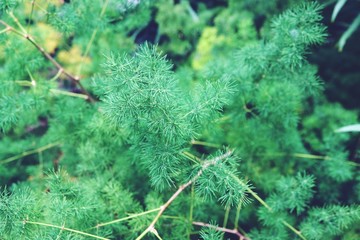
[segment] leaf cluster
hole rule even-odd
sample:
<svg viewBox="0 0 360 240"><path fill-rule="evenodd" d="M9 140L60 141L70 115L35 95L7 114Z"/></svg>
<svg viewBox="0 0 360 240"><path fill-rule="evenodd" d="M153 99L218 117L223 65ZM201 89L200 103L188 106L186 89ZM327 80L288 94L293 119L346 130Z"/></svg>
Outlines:
<svg viewBox="0 0 360 240"><path fill-rule="evenodd" d="M339 133L334 130L358 122L358 113L346 109L337 103L329 103L322 92L323 82L317 75L317 66L310 64L306 58L313 46L324 42L326 35L320 12L323 7L313 2L293 5L296 1L190 1L186 0L136 1L0 1L0 180L2 188L0 195L0 236L4 239L75 239L104 238L134 239L138 237L172 239L220 239L238 233L252 239L317 239L358 238L360 180L358 171L357 133ZM199 232L194 225L204 226ZM278 16L273 15L292 6Z"/></svg>
<svg viewBox="0 0 360 240"><path fill-rule="evenodd" d="M105 76L98 76L94 84L102 101L101 111L111 123L125 130L130 142L140 155L143 160L143 164L149 169L152 184L161 189L174 184L173 179L179 172L184 163L180 154L187 145L189 141L195 137L197 131L203 122L210 121L216 117L215 113L220 111L222 107L227 102L227 97L233 90L231 83L223 79L213 83L208 82L202 89L198 88L193 97L181 91L171 69L172 65L160 54L156 52L156 48L143 45L136 53L134 57L110 55L105 65Z"/></svg>

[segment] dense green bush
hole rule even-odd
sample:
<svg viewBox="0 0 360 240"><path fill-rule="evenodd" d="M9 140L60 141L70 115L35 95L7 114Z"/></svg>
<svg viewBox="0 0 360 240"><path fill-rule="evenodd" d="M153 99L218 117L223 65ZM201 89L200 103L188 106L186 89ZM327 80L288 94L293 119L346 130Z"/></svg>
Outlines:
<svg viewBox="0 0 360 240"><path fill-rule="evenodd" d="M321 17L322 6L316 2L296 1L258 1L120 0L44 1L0 0L0 182L0 239L255 239L360 239L360 182L358 149L359 133L335 130L358 122L358 111L345 109L338 103L329 103L323 93L324 83L317 75L317 67L306 60L307 54L326 40L327 33Z"/></svg>

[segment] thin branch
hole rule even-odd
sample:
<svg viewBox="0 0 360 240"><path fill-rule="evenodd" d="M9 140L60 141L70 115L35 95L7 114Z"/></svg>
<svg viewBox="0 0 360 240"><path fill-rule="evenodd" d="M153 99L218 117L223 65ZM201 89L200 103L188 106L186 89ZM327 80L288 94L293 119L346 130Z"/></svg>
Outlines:
<svg viewBox="0 0 360 240"><path fill-rule="evenodd" d="M61 142L54 142L56 143L51 143L45 146L32 150L26 151L18 155L10 157L6 159L0 161L0 165L11 162L24 157L27 156L31 155L35 153L39 153L51 148L52 148L61 144Z"/></svg>
<svg viewBox="0 0 360 240"><path fill-rule="evenodd" d="M229 229L222 227L215 226L207 223L199 222L192 222L193 225L205 227L212 228L218 231L220 231L226 233L230 233L235 235L239 237L239 240L249 240L251 239L247 238L240 233L237 229Z"/></svg>
<svg viewBox="0 0 360 240"><path fill-rule="evenodd" d="M162 215L162 218L171 219L180 220L184 222L189 222L189 220L183 217L176 216L166 215Z"/></svg>
<svg viewBox="0 0 360 240"><path fill-rule="evenodd" d="M80 64L78 68L78 75L80 74L82 69L85 58L88 56L90 49L97 34L99 27L97 27L93 32L89 41L86 47L85 53L84 54L81 58L81 60ZM109 2L109 0L106 0L106 1L103 6L101 10L100 17L100 19L104 15Z"/></svg>
<svg viewBox="0 0 360 240"><path fill-rule="evenodd" d="M194 155L186 151L183 151L181 154L188 159L197 164L202 162L202 160Z"/></svg>
<svg viewBox="0 0 360 240"><path fill-rule="evenodd" d="M26 224L30 224L44 226L55 228L71 232L86 236L98 239L105 240L111 240L107 238L106 238L91 234L77 230L64 227L65 226L59 226L51 224L46 223L36 222L24 220L23 222L24 226Z"/></svg>
<svg viewBox="0 0 360 240"><path fill-rule="evenodd" d="M256 193L245 183L235 175L232 173L228 172L229 177L230 176L241 185L246 188L247 191L262 205L270 212L274 212L272 208ZM301 238L301 239L306 240L306 238L302 235L300 231L295 228L287 222L284 220L281 222L293 232Z"/></svg>
<svg viewBox="0 0 360 240"><path fill-rule="evenodd" d="M304 153L294 153L287 156L289 156L297 158L307 159L318 160L331 160L334 159L328 156L316 155ZM280 153L262 154L259 156L285 156L288 154L279 152ZM347 160L343 163L353 166L358 167L360 167L360 164L349 160Z"/></svg>
<svg viewBox="0 0 360 240"><path fill-rule="evenodd" d="M282 220L282 223L292 231L296 234L302 239L305 240L306 238L302 235L300 231L295 228L287 222L284 220Z"/></svg>
<svg viewBox="0 0 360 240"><path fill-rule="evenodd" d="M190 144L191 143L193 145L198 145L210 147L216 148L220 148L222 147L218 144L205 142L201 141L191 140Z"/></svg>
<svg viewBox="0 0 360 240"><path fill-rule="evenodd" d="M154 227L151 231L159 240L163 240L160 236L155 228Z"/></svg>
<svg viewBox="0 0 360 240"><path fill-rule="evenodd" d="M27 33L25 29L20 22L14 15L13 12L10 12L8 13L10 16L14 21L17 25L23 32L25 34Z"/></svg>
<svg viewBox="0 0 360 240"><path fill-rule="evenodd" d="M12 30L11 29L10 27L6 27L6 28L0 31L0 34L5 33Z"/></svg>
<svg viewBox="0 0 360 240"><path fill-rule="evenodd" d="M226 206L225 214L223 222L223 227L226 228L230 212L230 206L228 206L230 205Z"/></svg>
<svg viewBox="0 0 360 240"><path fill-rule="evenodd" d="M48 8L48 4L46 7L45 5L45 8L41 6L41 5L36 2L34 2L37 8L44 12L46 15L50 13L46 10ZM46 3L49 4L49 2Z"/></svg>
<svg viewBox="0 0 360 240"><path fill-rule="evenodd" d="M195 185L193 184L192 183L191 190L190 206L189 213L189 223L191 223L192 223L193 219L193 212L194 206L195 190ZM192 229L190 224L189 224L188 235L188 239L190 239L191 232L191 228Z"/></svg>
<svg viewBox="0 0 360 240"><path fill-rule="evenodd" d="M234 228L237 229L238 229L238 222L240 217L240 213L243 201L244 196L243 196L237 207L236 212L234 224Z"/></svg>
<svg viewBox="0 0 360 240"><path fill-rule="evenodd" d="M83 94L87 95L90 102L95 102L95 101L88 91L84 88L80 81L80 78L77 76L75 76L70 73L63 68L49 53L47 53L43 47L39 45L31 35L27 33L23 33L10 26L9 24L2 20L0 20L0 24L4 25L8 30L6 31L10 31L22 37L27 40L41 52L43 56L49 60L59 71L60 72L64 74L72 81L79 86ZM20 24L16 17L11 13L10 13L13 18L16 19L15 22ZM25 31L24 27L20 28L24 31Z"/></svg>
<svg viewBox="0 0 360 240"><path fill-rule="evenodd" d="M139 240L143 238L148 232L152 232L155 228L155 225L161 216L164 212L170 205L180 194L186 188L197 180L207 168L213 165L215 165L220 161L229 157L233 154L233 150L229 150L229 151L222 155L206 161L203 164L201 170L190 180L186 183L180 186L176 192L171 196L167 202L160 207L160 210L149 226L148 226L146 230L141 233L135 240Z"/></svg>
<svg viewBox="0 0 360 240"><path fill-rule="evenodd" d="M186 7L194 23L196 23L200 21L200 19L198 15L197 15L195 11L191 6L189 2L187 0L186 5Z"/></svg>
<svg viewBox="0 0 360 240"><path fill-rule="evenodd" d="M93 32L89 41L85 50L85 52L81 58L80 64L79 64L77 73L78 73L79 76L81 72L83 67L84 62L90 50L92 44L95 39L98 29L96 28Z"/></svg>
<svg viewBox="0 0 360 240"><path fill-rule="evenodd" d="M124 221L141 216L146 215L150 213L156 212L161 210L161 208L157 208L155 209L149 210L141 213L135 214L131 214L130 216L119 219L118 219L111 221L103 223L98 224L94 227L90 229L97 228L108 225Z"/></svg>
<svg viewBox="0 0 360 240"><path fill-rule="evenodd" d="M320 160L332 160L332 158L327 156L314 155L310 154L296 153L295 152L292 156L299 158L311 159ZM353 166L360 167L360 164L349 160L345 161L346 164Z"/></svg>
<svg viewBox="0 0 360 240"><path fill-rule="evenodd" d="M57 73L54 77L50 79L50 81L54 81L58 79L61 75L63 73L63 69L59 69Z"/></svg>
<svg viewBox="0 0 360 240"><path fill-rule="evenodd" d="M70 92L57 89L50 89L50 93L51 92L55 94L60 94L74 97L81 98L86 100L89 99L89 96L84 94L74 93Z"/></svg>
<svg viewBox="0 0 360 240"><path fill-rule="evenodd" d="M31 5L31 10L29 19L27 25L27 32L30 32L30 22L31 24L34 9L35 1L37 0L32 0Z"/></svg>

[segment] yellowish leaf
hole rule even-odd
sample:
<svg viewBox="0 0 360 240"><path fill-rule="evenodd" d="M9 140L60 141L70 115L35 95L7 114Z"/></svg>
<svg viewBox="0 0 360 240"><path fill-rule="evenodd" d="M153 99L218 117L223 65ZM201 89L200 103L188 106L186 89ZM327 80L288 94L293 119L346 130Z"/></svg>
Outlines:
<svg viewBox="0 0 360 240"><path fill-rule="evenodd" d="M77 73L80 68L81 64L82 65L82 69L86 70L86 66L89 66L91 63L91 58L87 57L83 57L82 54L80 47L76 45L74 45L69 51L65 51L65 50L60 51L57 57L60 63L62 63L66 69L67 70L72 73ZM84 75L84 71L80 74Z"/></svg>
<svg viewBox="0 0 360 240"><path fill-rule="evenodd" d="M49 53L53 53L60 43L61 41L61 34L54 29L54 28L47 24L40 22L33 27L31 32L37 42Z"/></svg>

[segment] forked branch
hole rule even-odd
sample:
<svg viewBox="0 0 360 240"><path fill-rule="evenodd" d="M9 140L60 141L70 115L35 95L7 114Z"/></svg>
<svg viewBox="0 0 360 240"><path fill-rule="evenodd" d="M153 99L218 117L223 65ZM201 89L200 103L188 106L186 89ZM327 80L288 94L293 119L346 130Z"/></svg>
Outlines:
<svg viewBox="0 0 360 240"><path fill-rule="evenodd" d="M141 239L149 232L151 232L156 233L155 226L155 225L161 216L164 212L175 199L179 196L181 192L198 179L207 168L213 165L215 165L220 161L229 157L233 154L233 150L230 150L225 153L224 154L209 160L205 161L202 167L194 177L186 183L180 186L176 192L171 196L167 202L160 207L160 210L151 223L144 232L141 233L136 239L136 240L140 240Z"/></svg>
<svg viewBox="0 0 360 240"><path fill-rule="evenodd" d="M23 31L23 32L17 30L4 21L0 19L0 24L2 24L6 28L2 31L7 31L12 32L20 36L28 41L40 51L43 56L47 59L58 69L60 73L62 73L68 77L71 81L77 85L78 85L81 90L82 93L85 94L90 102L94 102L95 101L93 97L91 95L83 86L80 81L80 77L79 76L75 76L70 73L63 68L48 52L46 52L44 48L38 44L32 36L26 32L26 31L19 22L17 18L11 13L9 13L16 23L20 26Z"/></svg>
<svg viewBox="0 0 360 240"><path fill-rule="evenodd" d="M205 227L212 228L218 231L222 231L221 232L233 234L239 237L239 240L249 240L249 238L247 238L240 233L237 229L229 229L212 225L207 223L199 222L192 222L193 225Z"/></svg>

